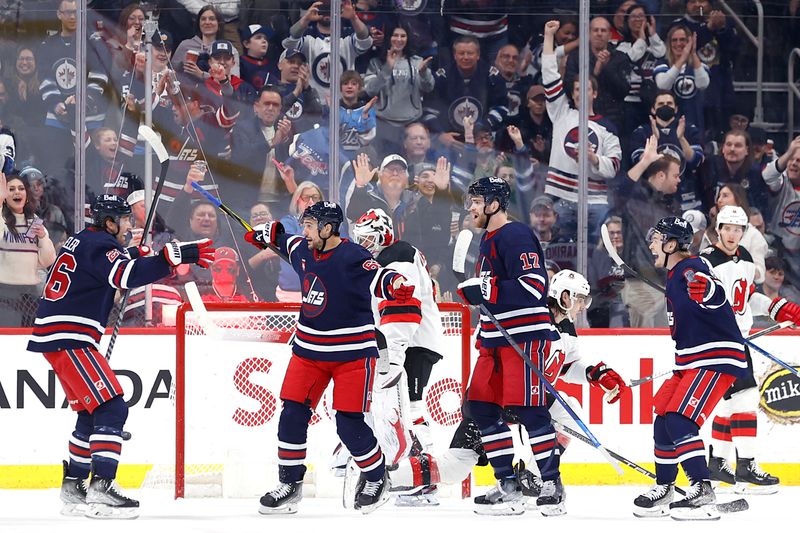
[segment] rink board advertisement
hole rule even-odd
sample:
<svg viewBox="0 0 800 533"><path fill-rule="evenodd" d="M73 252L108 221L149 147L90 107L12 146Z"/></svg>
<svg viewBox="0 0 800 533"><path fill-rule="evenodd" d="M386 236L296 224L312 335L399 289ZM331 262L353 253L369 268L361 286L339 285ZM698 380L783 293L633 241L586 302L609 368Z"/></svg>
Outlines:
<svg viewBox="0 0 800 533"><path fill-rule="evenodd" d="M263 476L274 476L280 387L290 353L288 345L271 342L224 341L198 337L187 339L186 386L186 463L210 470L235 469L240 483L249 476L263 489ZM22 333L2 336L3 356L0 360L0 426L5 437L0 453L0 488L45 487L60 484L60 461L67 457L67 441L76 420L53 373L43 356L25 351L28 337ZM153 330L151 334L123 334L118 338L111 362L119 377L131 410L126 427L134 437L123 445L120 479L124 485L139 485L153 465L170 471L175 458L175 404L170 391L175 373L175 336L168 331ZM800 455L796 445L800 431L800 380L756 353L753 357L762 398L759 410L759 461L786 484L800 484ZM614 405L603 404L602 392L587 385L562 385L597 438L610 449L635 462L652 467L653 396L665 377L635 388ZM585 332L580 339L582 356L589 362L605 362L628 380L670 370L673 360L671 339L665 334L634 335L630 330L596 334ZM446 337L449 353L435 367L425 399L436 447L446 447L460 419L461 387L461 363L458 337ZM623 477L616 476L594 449L574 440L562 460L565 482L590 484L647 483L647 478L629 472ZM308 460L314 472L326 471L337 441L329 390L316 410L309 432ZM778 334L758 339L758 345L788 363L799 364L796 335ZM706 440L710 434L710 422L701 431Z"/></svg>

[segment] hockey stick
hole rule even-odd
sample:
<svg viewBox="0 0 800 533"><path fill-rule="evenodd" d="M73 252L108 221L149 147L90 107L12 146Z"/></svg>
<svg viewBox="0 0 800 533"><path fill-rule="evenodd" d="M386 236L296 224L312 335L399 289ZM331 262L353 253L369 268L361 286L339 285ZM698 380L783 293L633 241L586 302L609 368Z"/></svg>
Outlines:
<svg viewBox="0 0 800 533"><path fill-rule="evenodd" d="M800 376L800 374L797 369L766 351L748 340L749 339L744 339L745 344L782 367L791 372L797 376Z"/></svg>
<svg viewBox="0 0 800 533"><path fill-rule="evenodd" d="M545 387L565 409L570 416L586 435L592 444L614 468L622 476L623 472L619 465L610 455L585 424L550 382L546 378L542 372L520 348L511 336L484 304L479 305L481 313L488 317L490 321L529 368L534 372ZM472 232L464 229L457 238L453 259L453 273L460 282L465 280L464 264L466 259L466 253L472 239Z"/></svg>
<svg viewBox="0 0 800 533"><path fill-rule="evenodd" d="M616 265L621 267L628 274L640 280L651 287L663 293L665 289L656 283L643 276L624 262L617 252L611 241L606 224L601 225L601 235L604 246L609 256Z"/></svg>
<svg viewBox="0 0 800 533"><path fill-rule="evenodd" d="M143 230L143 239L147 236L157 208L159 197L163 188L170 162L169 156L167 151L157 134L149 127L145 125L140 125L138 130L139 134L147 141L155 152L161 165L157 187L149 210ZM110 360L124 315L124 313L130 291L126 290L122 294L119 313L111 335L105 357L107 361Z"/></svg>
<svg viewBox="0 0 800 533"><path fill-rule="evenodd" d="M746 499L742 498L728 502L716 504L717 510L722 513L728 513L744 511L749 509L749 505ZM609 449L608 453L616 460L634 470L654 480L656 479L656 475L645 468ZM579 432L559 422L554 420L553 423L560 431L578 439L587 444L592 445L591 441ZM685 490L675 486L675 491L682 495L686 494Z"/></svg>
<svg viewBox="0 0 800 533"><path fill-rule="evenodd" d="M773 325L747 337L745 340L749 341L768 334L777 330L795 325L790 321L785 321ZM664 376L673 372L673 370L670 370L638 379L632 379L629 384L630 387L634 387Z"/></svg>

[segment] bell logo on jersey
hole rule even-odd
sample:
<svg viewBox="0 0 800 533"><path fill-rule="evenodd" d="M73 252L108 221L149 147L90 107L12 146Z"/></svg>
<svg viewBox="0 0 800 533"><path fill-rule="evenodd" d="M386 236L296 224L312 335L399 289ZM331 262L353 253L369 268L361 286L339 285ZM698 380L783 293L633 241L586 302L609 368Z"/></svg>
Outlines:
<svg viewBox="0 0 800 533"><path fill-rule="evenodd" d="M303 280L302 289L302 311L305 316L312 318L319 316L325 309L327 302L327 292L322 280L313 273L307 273Z"/></svg>

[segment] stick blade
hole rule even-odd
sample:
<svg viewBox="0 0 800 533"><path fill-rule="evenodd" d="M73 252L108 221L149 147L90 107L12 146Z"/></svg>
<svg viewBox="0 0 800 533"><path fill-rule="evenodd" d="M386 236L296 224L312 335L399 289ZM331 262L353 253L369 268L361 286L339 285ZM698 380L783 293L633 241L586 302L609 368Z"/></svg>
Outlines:
<svg viewBox="0 0 800 533"><path fill-rule="evenodd" d="M461 282L466 278L465 267L466 259L468 250L473 238L473 234L472 231L466 229L461 231L458 235L454 246L452 268L454 274Z"/></svg>
<svg viewBox="0 0 800 533"><path fill-rule="evenodd" d="M601 227L601 234L603 243L606 250L609 256L615 264L619 266L623 266L623 261L618 254L615 247L611 241L607 226L605 223Z"/></svg>
<svg viewBox="0 0 800 533"><path fill-rule="evenodd" d="M168 153L157 133L150 127L144 124L139 126L138 131L139 135L146 140L148 144L152 147L161 163L163 163L169 159Z"/></svg>

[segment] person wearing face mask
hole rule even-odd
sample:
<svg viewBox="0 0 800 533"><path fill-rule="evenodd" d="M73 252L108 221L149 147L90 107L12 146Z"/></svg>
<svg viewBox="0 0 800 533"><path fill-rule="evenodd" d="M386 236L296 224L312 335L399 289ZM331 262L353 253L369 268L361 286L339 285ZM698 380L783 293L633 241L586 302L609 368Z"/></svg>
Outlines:
<svg viewBox="0 0 800 533"><path fill-rule="evenodd" d="M680 162L681 182L678 193L682 211L696 209L702 206L700 183L696 172L704 160L700 131L683 116L679 116L679 111L676 98L669 90L659 91L651 108L649 122L641 125L633 132L630 140L631 156L630 164L635 165L641 157L648 138L655 134L658 141L658 152L672 156Z"/></svg>

